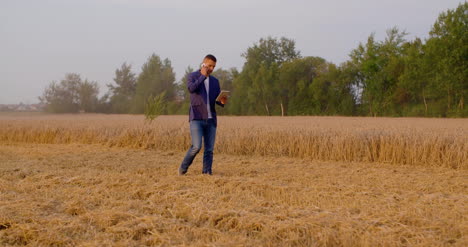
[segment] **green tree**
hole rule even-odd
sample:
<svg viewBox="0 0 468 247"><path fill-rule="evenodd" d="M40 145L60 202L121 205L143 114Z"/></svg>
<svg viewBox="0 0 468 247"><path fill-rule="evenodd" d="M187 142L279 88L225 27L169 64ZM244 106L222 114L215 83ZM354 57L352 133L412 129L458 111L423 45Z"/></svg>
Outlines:
<svg viewBox="0 0 468 247"><path fill-rule="evenodd" d="M284 63L300 57L300 53L295 48L295 41L283 37L279 39L269 37L265 39L261 39L241 55L246 58L242 71L235 78L233 82L233 96L230 104L232 104L231 109L233 114L239 114L270 115L281 112L280 107L280 103L274 97L277 88L279 68Z"/></svg>
<svg viewBox="0 0 468 247"><path fill-rule="evenodd" d="M165 91L156 96L150 96L147 100L146 104L145 105L145 112L144 110L145 119L150 122L160 115L164 113L167 105L167 103L165 100Z"/></svg>
<svg viewBox="0 0 468 247"><path fill-rule="evenodd" d="M468 63L468 3L466 2L459 5L456 10L449 10L439 15L438 19L435 23L430 32L430 38L427 40L425 48L425 59L430 60L433 64L431 72L433 80L429 83L429 87L428 91L432 91L432 103L444 107L437 107L442 111L438 112L443 116L450 115L466 116L467 112L465 105L465 101L468 91Z"/></svg>
<svg viewBox="0 0 468 247"><path fill-rule="evenodd" d="M187 88L188 75L194 71L193 67L188 66L185 71L184 75L178 83L176 84L175 89L175 100L174 104L169 107L173 108L169 111L172 113L179 114L188 114L188 112L190 104L190 94Z"/></svg>
<svg viewBox="0 0 468 247"><path fill-rule="evenodd" d="M46 111L55 113L79 112L79 100L78 89L81 82L81 77L77 74L70 73L65 75L65 78L58 83L56 81L52 81L45 89L42 96L38 98L42 103L46 105Z"/></svg>
<svg viewBox="0 0 468 247"><path fill-rule="evenodd" d="M116 85L108 84L107 85L111 94L110 99L111 111L115 113L129 113L130 111L132 102L136 92L136 78L135 74L131 70L131 65L128 65L124 62L119 69L116 69L115 74L114 81Z"/></svg>
<svg viewBox="0 0 468 247"><path fill-rule="evenodd" d="M160 57L152 53L148 60L142 67L142 71L138 77L137 81L136 90L132 111L134 113L143 113L148 98L159 95L164 92L165 97L165 101L174 101L176 94L175 75L171 63L168 59L161 61Z"/></svg>
<svg viewBox="0 0 468 247"><path fill-rule="evenodd" d="M232 68L228 70L221 68L217 69L212 73L212 76L216 77L219 81L221 89L231 91L233 90L233 81L235 77L239 73L236 68Z"/></svg>
<svg viewBox="0 0 468 247"><path fill-rule="evenodd" d="M78 91L79 99L80 110L84 112L96 112L98 105L98 101L99 88L97 82L85 80L85 81L81 82L79 85Z"/></svg>
<svg viewBox="0 0 468 247"><path fill-rule="evenodd" d="M468 20L468 2L460 5L456 10L449 10L441 14L431 30L429 39L424 43L419 39L410 42L404 46L405 50L404 63L404 72L401 76L398 84L397 97L401 103L406 97L410 104L402 105L406 115L415 116L434 116L438 117L453 116L467 116L467 111L465 105L468 84L466 78L468 78L468 71L466 62L468 58L468 28L467 24Z"/></svg>
<svg viewBox="0 0 468 247"><path fill-rule="evenodd" d="M222 68L217 68L212 74L212 76L216 77L219 81L221 89L223 90L227 90L231 92L231 96L234 92L233 82L236 77L237 77L239 73L237 69L236 68L232 68L227 70ZM218 113L224 115L231 114L231 108L232 104L229 102L226 106L222 108L218 108Z"/></svg>
<svg viewBox="0 0 468 247"><path fill-rule="evenodd" d="M354 113L356 104L352 84L353 81L346 75L345 68L341 68L319 57L303 57L283 64L280 70L278 90L281 101L285 103L287 115L332 115L337 114L346 115L350 115Z"/></svg>
<svg viewBox="0 0 468 247"><path fill-rule="evenodd" d="M347 67L350 65L347 63L343 63L338 67L333 64L329 64L329 69L327 74L328 80L332 81L333 96L335 96L331 98L333 99L334 111L329 114L348 115L354 115L358 114L359 90L354 83L353 79L355 75L352 68Z"/></svg>
<svg viewBox="0 0 468 247"><path fill-rule="evenodd" d="M431 98L430 93L428 90L428 83L431 79L430 70L432 66L424 56L424 45L420 38L416 38L415 40L406 44L404 48L405 50L405 55L403 58L404 68L404 72L399 78L397 90L395 93L396 101L400 103L405 116L428 116L428 99Z"/></svg>
<svg viewBox="0 0 468 247"><path fill-rule="evenodd" d="M320 112L315 109L317 104L312 97L312 93L319 94L319 92L310 88L314 80L321 74L326 73L327 65L326 61L322 58L318 57L305 57L292 60L283 64L280 70L278 83L277 84L277 90L280 102L280 106L283 105L284 111L284 115L300 115L317 114Z"/></svg>
<svg viewBox="0 0 468 247"><path fill-rule="evenodd" d="M396 86L399 78L403 71L404 66L402 59L406 33L400 31L396 28L392 28L387 31L387 37L383 42L375 41L374 34L370 35L365 45L361 44L354 50L350 54L352 66L350 66L356 70L355 75L356 75L355 82L356 86L362 90L362 94L360 95L360 99L362 106L368 109L367 114L373 116L393 114L398 113L399 106L394 102Z"/></svg>
<svg viewBox="0 0 468 247"><path fill-rule="evenodd" d="M54 81L44 90L43 95L39 99L42 103L46 105L46 111L56 113L74 113L80 111L89 112L93 112L97 109L99 89L97 83L88 81L89 80L82 81L80 75L75 73L68 73L63 80L58 83Z"/></svg>

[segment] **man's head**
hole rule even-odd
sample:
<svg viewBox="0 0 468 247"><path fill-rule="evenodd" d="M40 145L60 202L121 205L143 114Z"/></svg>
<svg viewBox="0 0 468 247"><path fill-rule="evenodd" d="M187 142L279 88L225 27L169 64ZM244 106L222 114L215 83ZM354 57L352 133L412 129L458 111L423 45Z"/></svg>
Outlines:
<svg viewBox="0 0 468 247"><path fill-rule="evenodd" d="M206 70L208 75L212 73L214 70L215 69L217 60L216 57L210 54L209 54L207 55L206 55L203 61L204 66L205 64Z"/></svg>

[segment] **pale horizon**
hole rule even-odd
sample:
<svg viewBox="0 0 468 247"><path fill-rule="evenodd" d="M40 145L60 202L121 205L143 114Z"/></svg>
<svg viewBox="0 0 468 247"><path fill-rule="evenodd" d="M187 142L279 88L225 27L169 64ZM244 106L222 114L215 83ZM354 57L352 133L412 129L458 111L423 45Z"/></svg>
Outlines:
<svg viewBox="0 0 468 247"><path fill-rule="evenodd" d="M406 39L427 38L430 30L440 13L455 8L465 1L453 0L405 1L401 0L321 1L294 0L286 2L277 0L271 1L222 1L208 0L194 1L184 0L174 1L124 0L74 1L70 0L18 1L5 0L0 3L0 55L0 104L30 104L39 103L38 97L51 82L63 79L66 73L79 73L83 79L99 82L101 96L108 91L106 84L113 82L115 70L125 62L132 65L132 71L138 75L147 59L152 53L171 60L178 82L188 66L195 67L208 52L218 57L218 68L228 69L234 67L241 70L244 62L241 54L261 38L283 36L294 40L302 56L319 56L338 65L348 59L348 54L374 32L378 41L384 38L387 29L396 27L409 33Z"/></svg>

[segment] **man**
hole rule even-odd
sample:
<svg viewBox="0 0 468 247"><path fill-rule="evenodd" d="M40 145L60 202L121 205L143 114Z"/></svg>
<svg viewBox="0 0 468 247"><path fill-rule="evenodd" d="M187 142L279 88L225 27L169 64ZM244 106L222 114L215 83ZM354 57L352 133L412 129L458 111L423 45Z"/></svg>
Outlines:
<svg viewBox="0 0 468 247"><path fill-rule="evenodd" d="M220 88L219 81L214 77L209 75L213 72L217 61L213 55L209 54L204 59L201 69L190 74L189 73L187 85L190 95L190 103L189 116L191 140L191 146L187 152L178 170L179 175L184 175L193 161L195 157L200 151L203 137L204 146L203 165L202 173L212 175L212 171L213 153L216 134L217 122L217 117L215 107L215 103L223 107L227 101L227 97L221 98L219 102L216 99L220 92Z"/></svg>

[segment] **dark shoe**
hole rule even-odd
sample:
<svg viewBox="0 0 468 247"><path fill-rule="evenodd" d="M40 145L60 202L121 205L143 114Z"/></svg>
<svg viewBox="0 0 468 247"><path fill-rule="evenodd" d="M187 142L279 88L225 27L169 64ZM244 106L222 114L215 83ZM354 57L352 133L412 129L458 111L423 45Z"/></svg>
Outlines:
<svg viewBox="0 0 468 247"><path fill-rule="evenodd" d="M186 174L187 173L186 169L185 172L180 166L178 170L178 175L180 175L181 176Z"/></svg>
<svg viewBox="0 0 468 247"><path fill-rule="evenodd" d="M210 172L202 172L203 175L212 175L212 173Z"/></svg>

